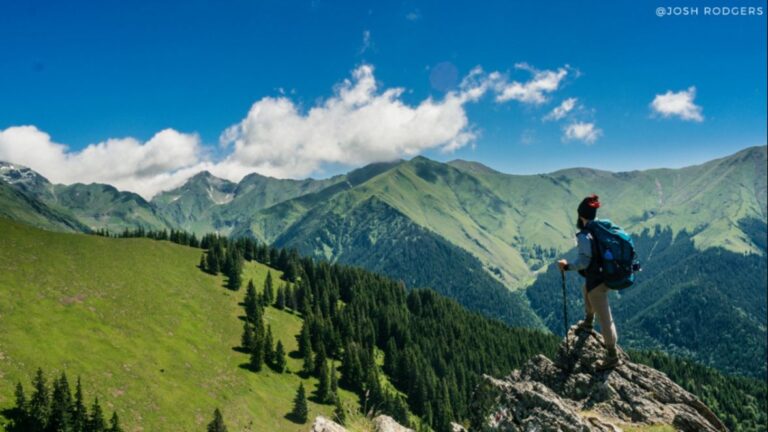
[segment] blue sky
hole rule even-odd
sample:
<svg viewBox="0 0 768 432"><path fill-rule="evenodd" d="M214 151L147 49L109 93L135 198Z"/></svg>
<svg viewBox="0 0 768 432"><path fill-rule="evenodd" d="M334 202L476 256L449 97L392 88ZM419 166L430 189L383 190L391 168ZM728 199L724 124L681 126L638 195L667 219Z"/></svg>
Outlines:
<svg viewBox="0 0 768 432"><path fill-rule="evenodd" d="M249 108L266 97L286 97L301 119L307 110L335 96L341 83L365 66L371 66L378 94L394 87L404 90L394 101L414 108L430 98L440 103L448 92L459 93L461 80L477 65L483 68L482 80L498 87L460 106L468 123L457 134L470 132L472 137L450 153L437 137L433 145L401 144L396 136L379 144L403 148L402 156L409 157L414 151L439 160L459 158L479 161L504 172L532 174L576 165L618 170L688 165L766 142L766 1L747 0L739 4L761 8L762 16L704 16L706 6L722 6L724 2L698 2L699 16L655 16L657 6L684 6L693 3L632 1L482 2L408 1L404 2L252 1L219 2L76 2L2 2L0 15L0 131L28 124L50 137L67 159L92 144L131 137L139 147L165 129L196 135L195 157L180 150L178 158L193 164L202 156L213 163L232 154L236 145L220 147L220 135L232 125L242 125L237 137L245 148L253 137L248 131L262 120L249 117ZM541 93L543 101L498 100L499 86L532 83L536 72L567 70L554 91ZM376 157L355 155L346 158L322 159L304 170L273 171L290 176L333 174ZM6 159L11 154L53 178L68 178L18 149L26 142L10 132L4 139ZM575 108L560 120L542 120L567 98L576 98ZM596 135L585 139L585 130L568 140L566 129L573 124L591 125ZM667 105L667 116L651 107L654 98L668 94ZM322 119L304 126L306 138L325 126ZM351 153L372 151L353 142L344 150ZM240 169L284 166L277 160L266 164L248 165ZM148 171L173 170L179 167L161 163ZM337 117L329 128L347 127ZM91 172L78 164L71 171ZM488 76L493 72L501 74L501 82ZM95 180L110 179L95 172ZM258 158L273 157L261 150Z"/></svg>

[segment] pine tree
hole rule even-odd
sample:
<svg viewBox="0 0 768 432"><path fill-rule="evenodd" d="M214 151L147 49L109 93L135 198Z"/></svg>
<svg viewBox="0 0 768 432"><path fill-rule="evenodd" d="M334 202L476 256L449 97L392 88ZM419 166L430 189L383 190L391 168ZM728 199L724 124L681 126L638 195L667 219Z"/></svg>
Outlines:
<svg viewBox="0 0 768 432"><path fill-rule="evenodd" d="M298 352L301 357L306 359L309 355L311 351L311 337L309 328L308 324L308 320L304 320L301 331L298 337Z"/></svg>
<svg viewBox="0 0 768 432"><path fill-rule="evenodd" d="M206 271L213 275L217 275L220 270L220 264L217 256L213 249L210 249L206 254Z"/></svg>
<svg viewBox="0 0 768 432"><path fill-rule="evenodd" d="M103 414L102 409L99 403L98 398L95 398L94 402L91 409L91 414L87 426L87 432L106 432L106 423Z"/></svg>
<svg viewBox="0 0 768 432"><path fill-rule="evenodd" d="M304 387L302 382L300 385L295 396L293 409L291 414L296 421L300 423L306 423L308 416L308 410L307 401Z"/></svg>
<svg viewBox="0 0 768 432"><path fill-rule="evenodd" d="M270 304L273 302L275 294L274 293L274 285L272 276L270 271L268 271L265 281L264 288L264 298L265 306Z"/></svg>
<svg viewBox="0 0 768 432"><path fill-rule="evenodd" d="M284 373L286 366L286 360L285 351L282 342L278 340L276 347L275 354L275 370L280 373Z"/></svg>
<svg viewBox="0 0 768 432"><path fill-rule="evenodd" d="M311 375L314 370L313 355L310 347L309 349L306 354L306 355L303 359L303 363L302 372L307 376Z"/></svg>
<svg viewBox="0 0 768 432"><path fill-rule="evenodd" d="M339 424L343 426L346 422L346 411L343 406L340 398L335 396L334 401L335 405L334 414L334 421Z"/></svg>
<svg viewBox="0 0 768 432"><path fill-rule="evenodd" d="M217 407L214 411L214 417L212 421L208 424L207 428L207 432L227 432L227 428L224 422L223 417L219 409Z"/></svg>
<svg viewBox="0 0 768 432"><path fill-rule="evenodd" d="M247 319L255 326L258 326L258 322L261 321L261 306L258 300L256 291L254 285L250 282L249 282L244 302L244 305Z"/></svg>
<svg viewBox="0 0 768 432"><path fill-rule="evenodd" d="M230 246L228 256L228 262L226 274L228 278L227 287L232 290L236 291L240 289L242 282L241 272L242 273L243 260L236 248Z"/></svg>
<svg viewBox="0 0 768 432"><path fill-rule="evenodd" d="M54 382L51 407L51 412L49 420L48 429L55 431L66 431L70 428L72 407L73 406L71 393L66 375L62 372L61 377Z"/></svg>
<svg viewBox="0 0 768 432"><path fill-rule="evenodd" d="M328 370L325 359L323 359L322 364L318 373L318 382L316 391L316 395L320 403L328 403L332 401L332 396L330 380Z"/></svg>
<svg viewBox="0 0 768 432"><path fill-rule="evenodd" d="M26 430L28 427L28 404L26 396L21 382L18 382L15 389L15 408L14 406L16 420L15 424L18 430Z"/></svg>
<svg viewBox="0 0 768 432"><path fill-rule="evenodd" d="M331 391L334 396L338 399L338 382L336 370L335 362L332 362L331 368L330 371L330 379Z"/></svg>
<svg viewBox="0 0 768 432"><path fill-rule="evenodd" d="M316 356L315 354L312 370L313 374L319 377L324 369L327 369L327 358L325 350L323 345L321 344L318 349Z"/></svg>
<svg viewBox="0 0 768 432"><path fill-rule="evenodd" d="M268 324L266 334L264 340L264 359L265 363L271 366L274 364L274 357L275 357L273 336L272 334L271 325Z"/></svg>
<svg viewBox="0 0 768 432"><path fill-rule="evenodd" d="M39 368L33 381L34 390L29 403L29 410L30 430L34 432L41 432L45 430L50 414L50 407L49 390L42 369Z"/></svg>
<svg viewBox="0 0 768 432"><path fill-rule="evenodd" d="M114 411L113 414L110 420L110 427L108 431L109 432L123 432L123 430L121 426L120 425L118 414Z"/></svg>
<svg viewBox="0 0 768 432"><path fill-rule="evenodd" d="M243 329L243 333L241 337L241 347L246 350L251 350L253 345L253 340L254 338L253 331L250 324L247 320L244 323Z"/></svg>
<svg viewBox="0 0 768 432"><path fill-rule="evenodd" d="M275 307L280 310L286 309L285 308L286 300L286 296L285 293L286 289L283 285L278 289L277 293L277 297L275 301Z"/></svg>
<svg viewBox="0 0 768 432"><path fill-rule="evenodd" d="M297 310L297 306L296 291L293 287L289 286L286 291L286 306L292 310L292 311L296 311Z"/></svg>
<svg viewBox="0 0 768 432"><path fill-rule="evenodd" d="M254 339L253 346L251 352L249 365L252 370L257 372L262 370L263 365L264 361L264 353L263 340L259 337Z"/></svg>
<svg viewBox="0 0 768 432"><path fill-rule="evenodd" d="M201 256L199 265L199 269L207 272L207 266L206 255L204 252Z"/></svg>
<svg viewBox="0 0 768 432"><path fill-rule="evenodd" d="M73 403L71 416L72 422L72 430L75 432L81 432L85 430L87 424L88 414L84 402L80 377L78 377L76 387L74 403Z"/></svg>

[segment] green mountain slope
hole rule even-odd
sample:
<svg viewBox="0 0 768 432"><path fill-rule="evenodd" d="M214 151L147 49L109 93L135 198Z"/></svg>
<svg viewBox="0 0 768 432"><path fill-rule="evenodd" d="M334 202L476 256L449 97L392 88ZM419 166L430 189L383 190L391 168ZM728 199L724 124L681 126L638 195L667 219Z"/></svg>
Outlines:
<svg viewBox="0 0 768 432"><path fill-rule="evenodd" d="M141 227L147 229L168 229L172 226L159 215L151 204L135 193L119 191L111 185L97 184L52 185L45 177L28 168L0 161L0 182L16 189L54 209L75 218L82 224L93 230L106 228L112 232Z"/></svg>
<svg viewBox="0 0 768 432"><path fill-rule="evenodd" d="M524 296L509 291L500 283L485 272L480 262L475 257L415 223L404 215L376 197L370 197L343 215L333 213L317 214L311 212L306 216L311 222L293 227L303 232L288 231L275 241L275 246L297 248L301 254L332 260L344 264L354 264L405 282L408 287L431 287L443 295L453 298L466 307L515 326L542 328L541 322L528 305Z"/></svg>
<svg viewBox="0 0 768 432"><path fill-rule="evenodd" d="M0 407L5 408L13 404L13 387L18 380L27 385L38 366L50 374L65 370L70 377L81 375L90 400L96 395L105 409L118 411L126 430L203 430L215 406L221 407L230 430L306 431L307 425L298 425L282 417L289 411L300 380L311 390L315 385L314 377L305 381L296 374L277 374L269 370L256 374L240 367L248 357L232 349L240 343L243 292L224 290L222 277L213 277L197 269L201 250L145 239L119 239L46 232L0 218L0 340ZM268 307L266 321L272 325L276 340L282 340L289 352L295 350L302 321L294 314ZM261 288L268 268L261 264L247 263L244 275ZM333 406L310 403L310 415L330 415ZM288 357L289 371L301 370L301 361ZM341 396L352 405L356 398L345 391Z"/></svg>
<svg viewBox="0 0 768 432"><path fill-rule="evenodd" d="M83 232L88 231L88 227L84 225L72 216L68 214L48 206L40 201L9 185L0 181L0 217L21 221L33 226L56 231L77 232Z"/></svg>
<svg viewBox="0 0 768 432"><path fill-rule="evenodd" d="M162 214L178 228L198 233L217 232L228 234L235 225L242 224L251 215L261 209L292 198L314 192L343 180L341 176L323 180L308 179L304 180L277 179L254 174L246 176L237 184L218 178L205 171L194 176L179 188L158 194L152 201Z"/></svg>

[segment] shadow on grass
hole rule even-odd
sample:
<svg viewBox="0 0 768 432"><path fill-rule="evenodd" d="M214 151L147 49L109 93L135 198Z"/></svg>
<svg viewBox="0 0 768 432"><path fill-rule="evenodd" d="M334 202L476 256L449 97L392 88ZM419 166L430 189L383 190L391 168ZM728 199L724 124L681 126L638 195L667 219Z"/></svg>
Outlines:
<svg viewBox="0 0 768 432"><path fill-rule="evenodd" d="M286 414L285 413L284 418L296 424L304 424L308 423L306 419L300 419L292 412L290 412Z"/></svg>
<svg viewBox="0 0 768 432"><path fill-rule="evenodd" d="M298 350L295 350L288 353L288 356L293 359L300 359L302 358Z"/></svg>
<svg viewBox="0 0 768 432"><path fill-rule="evenodd" d="M234 346L236 347L232 347L232 350L239 353L246 354L250 354L250 352L247 348L240 346Z"/></svg>

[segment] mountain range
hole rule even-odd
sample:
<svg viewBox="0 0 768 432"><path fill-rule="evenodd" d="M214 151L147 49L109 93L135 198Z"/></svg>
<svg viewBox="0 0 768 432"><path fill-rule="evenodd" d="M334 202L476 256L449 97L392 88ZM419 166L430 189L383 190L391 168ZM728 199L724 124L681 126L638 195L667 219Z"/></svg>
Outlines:
<svg viewBox="0 0 768 432"><path fill-rule="evenodd" d="M690 270L681 262L715 261L686 283L699 286L710 280L718 262L711 254L726 254L724 260L734 265L765 256L764 235L768 210L765 146L748 148L729 156L686 168L619 172L577 168L536 175L513 175L502 173L478 163L458 160L443 164L423 157L370 165L329 179L283 180L252 174L235 183L201 172L176 189L160 193L148 201L135 194L99 184L53 185L31 169L0 163L0 196L4 215L48 229L71 231L106 229L114 232L129 228L180 229L200 234L215 232L235 237L248 236L279 247L296 248L302 255L359 266L402 280L409 287L432 287L473 309L516 326L563 328L556 325L559 302L550 264L558 257L569 253L574 247L576 207L584 196L596 192L603 203L598 216L610 218L643 240L647 270L634 292L646 292L619 313L620 327L626 320L632 343L690 355L724 369L727 356L707 359L713 342L681 346L682 336L670 339L649 322L657 319L668 325L677 310L669 305L687 304L685 320L711 313L713 297L692 307L684 295L720 292L731 323L755 338L765 339L766 313L750 311L747 293L735 289L751 282L758 299L765 297L768 283L759 277L753 280L747 275L704 290L682 289L683 281L669 289L669 276ZM765 343L756 343L752 358L765 351ZM662 302L648 299L651 287L655 287ZM748 372L754 362L735 366L737 372ZM639 307L646 300L653 308Z"/></svg>

